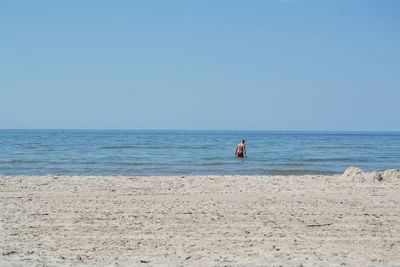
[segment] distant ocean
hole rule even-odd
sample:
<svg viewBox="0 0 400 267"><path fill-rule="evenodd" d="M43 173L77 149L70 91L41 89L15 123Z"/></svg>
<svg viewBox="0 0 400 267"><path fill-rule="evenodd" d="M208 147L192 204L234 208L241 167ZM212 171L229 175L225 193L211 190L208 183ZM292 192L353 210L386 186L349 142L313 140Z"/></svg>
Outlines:
<svg viewBox="0 0 400 267"><path fill-rule="evenodd" d="M0 130L0 175L45 175L49 174L68 175L212 175L236 174L245 175L333 174L343 172L348 166L356 166L366 171L374 171L400 167L400 133L396 132L292 132L258 131L158 131L114 130ZM242 138L246 140L248 158L241 159L234 156L235 148Z"/></svg>

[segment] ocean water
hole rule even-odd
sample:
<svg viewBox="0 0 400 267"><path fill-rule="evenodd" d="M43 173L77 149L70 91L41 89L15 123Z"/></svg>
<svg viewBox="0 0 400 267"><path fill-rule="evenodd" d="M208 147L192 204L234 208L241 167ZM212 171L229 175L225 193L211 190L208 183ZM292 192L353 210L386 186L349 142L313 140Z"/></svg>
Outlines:
<svg viewBox="0 0 400 267"><path fill-rule="evenodd" d="M329 174L340 173L350 166L357 166L366 171L376 171L391 168L400 168L400 133L396 132L273 132L257 131L140 131L118 130L0 130L0 175L45 175L49 174L70 175L170 175L239 174L248 175ZM246 139L248 157L241 159L234 156L235 147L242 139Z"/></svg>

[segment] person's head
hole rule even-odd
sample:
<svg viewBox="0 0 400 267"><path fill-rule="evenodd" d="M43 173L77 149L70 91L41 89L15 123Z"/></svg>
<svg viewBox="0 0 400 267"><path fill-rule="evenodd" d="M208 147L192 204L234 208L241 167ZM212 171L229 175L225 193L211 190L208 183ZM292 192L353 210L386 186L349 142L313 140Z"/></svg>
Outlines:
<svg viewBox="0 0 400 267"><path fill-rule="evenodd" d="M245 142L244 138L242 141L242 144L246 143Z"/></svg>

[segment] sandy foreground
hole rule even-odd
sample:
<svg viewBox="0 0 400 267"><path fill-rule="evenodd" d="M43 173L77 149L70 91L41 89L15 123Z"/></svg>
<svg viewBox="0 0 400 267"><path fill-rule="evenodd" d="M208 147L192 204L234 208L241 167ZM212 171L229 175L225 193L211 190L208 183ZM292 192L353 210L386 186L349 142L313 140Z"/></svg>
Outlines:
<svg viewBox="0 0 400 267"><path fill-rule="evenodd" d="M350 168L342 176L200 176L176 177L62 176L14 176L0 177L0 266L7 266L199 266L400 266L400 171L390 170L379 173L363 173L360 169Z"/></svg>

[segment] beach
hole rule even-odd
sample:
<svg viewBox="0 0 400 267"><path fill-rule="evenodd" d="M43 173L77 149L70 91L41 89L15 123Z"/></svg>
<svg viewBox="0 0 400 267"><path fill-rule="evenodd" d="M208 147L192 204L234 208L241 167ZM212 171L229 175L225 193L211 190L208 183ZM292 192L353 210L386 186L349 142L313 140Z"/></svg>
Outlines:
<svg viewBox="0 0 400 267"><path fill-rule="evenodd" d="M38 176L0 176L0 266L238 266L400 266L400 171L392 170L376 173L365 173L356 168L351 168L341 175L267 176L226 175L208 176Z"/></svg>

